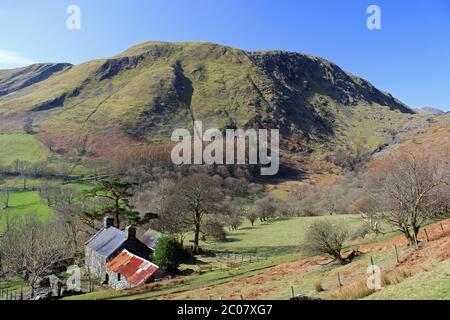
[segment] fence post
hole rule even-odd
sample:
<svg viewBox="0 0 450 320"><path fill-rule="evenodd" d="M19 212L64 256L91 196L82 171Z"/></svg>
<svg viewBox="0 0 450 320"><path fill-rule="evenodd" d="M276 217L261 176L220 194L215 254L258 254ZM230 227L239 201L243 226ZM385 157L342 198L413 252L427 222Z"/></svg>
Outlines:
<svg viewBox="0 0 450 320"><path fill-rule="evenodd" d="M372 256L370 257L372 269L372 273L375 279L375 271L373 257Z"/></svg>
<svg viewBox="0 0 450 320"><path fill-rule="evenodd" d="M342 287L342 285L340 275L339 271L338 273L337 271L337 281L339 289L340 291Z"/></svg>
<svg viewBox="0 0 450 320"><path fill-rule="evenodd" d="M242 294L240 296L241 300L244 300L244 298Z"/></svg>
<svg viewBox="0 0 450 320"><path fill-rule="evenodd" d="M395 252L397 264L399 264L400 263L399 258L398 249L396 244L395 246Z"/></svg>
<svg viewBox="0 0 450 320"><path fill-rule="evenodd" d="M428 243L430 241L429 238L427 231L427 230L425 227L424 230L426 237Z"/></svg>
<svg viewBox="0 0 450 320"><path fill-rule="evenodd" d="M440 222L440 226L443 233L444 233L444 227L442 222Z"/></svg>
<svg viewBox="0 0 450 320"><path fill-rule="evenodd" d="M295 295L293 286L291 286L291 292L292 298L295 298Z"/></svg>

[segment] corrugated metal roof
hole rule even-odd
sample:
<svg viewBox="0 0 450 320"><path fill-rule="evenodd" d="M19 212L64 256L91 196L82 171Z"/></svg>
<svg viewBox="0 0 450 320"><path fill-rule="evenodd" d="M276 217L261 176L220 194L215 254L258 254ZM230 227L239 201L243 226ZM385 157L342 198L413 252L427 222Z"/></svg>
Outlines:
<svg viewBox="0 0 450 320"><path fill-rule="evenodd" d="M87 247L92 249L101 255L105 257L109 257L115 251L127 240L126 236L124 232L114 227L110 227L106 229L104 227L86 243Z"/></svg>
<svg viewBox="0 0 450 320"><path fill-rule="evenodd" d="M106 267L111 270L115 272L120 274L126 278L127 282L134 286L138 286L142 284L154 274L159 268L159 267L152 263L133 254L126 250L123 250L122 252L109 262L107 263Z"/></svg>

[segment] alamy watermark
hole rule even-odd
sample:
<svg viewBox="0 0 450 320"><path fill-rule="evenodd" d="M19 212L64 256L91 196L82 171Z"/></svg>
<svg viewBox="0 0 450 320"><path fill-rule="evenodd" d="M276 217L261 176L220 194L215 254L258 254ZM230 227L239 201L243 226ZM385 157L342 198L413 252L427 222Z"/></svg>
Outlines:
<svg viewBox="0 0 450 320"><path fill-rule="evenodd" d="M253 129L231 129L225 130L225 137L219 129L209 129L203 133L203 126L202 121L195 121L194 126L194 135L193 139L189 130L185 129L177 129L172 132L171 140L179 143L172 149L171 158L173 163L178 165L183 164L204 164L211 165L216 164L241 165L250 164L263 166L260 171L262 175L268 176L277 174L279 170L279 129L273 129L270 130L264 129L257 130Z"/></svg>
<svg viewBox="0 0 450 320"><path fill-rule="evenodd" d="M369 5L367 9L366 13L371 15L367 18L366 24L368 29L371 30L380 30L381 28L381 8L377 5Z"/></svg>
<svg viewBox="0 0 450 320"><path fill-rule="evenodd" d="M71 5L67 7L66 12L69 16L66 21L66 26L68 30L81 30L81 8L77 5Z"/></svg>
<svg viewBox="0 0 450 320"><path fill-rule="evenodd" d="M381 275L381 269L379 266L375 265L369 265L367 269L367 274L372 274L368 277L367 282L367 288L371 290L381 290L382 288Z"/></svg>

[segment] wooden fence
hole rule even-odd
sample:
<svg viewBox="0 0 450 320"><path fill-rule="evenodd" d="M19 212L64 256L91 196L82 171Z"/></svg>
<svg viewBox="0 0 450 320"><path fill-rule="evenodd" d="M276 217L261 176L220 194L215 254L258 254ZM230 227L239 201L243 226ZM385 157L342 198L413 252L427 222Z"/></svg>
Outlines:
<svg viewBox="0 0 450 320"><path fill-rule="evenodd" d="M33 294L32 290L22 290L24 289L16 290L0 289L0 299L5 300L29 300L32 298Z"/></svg>

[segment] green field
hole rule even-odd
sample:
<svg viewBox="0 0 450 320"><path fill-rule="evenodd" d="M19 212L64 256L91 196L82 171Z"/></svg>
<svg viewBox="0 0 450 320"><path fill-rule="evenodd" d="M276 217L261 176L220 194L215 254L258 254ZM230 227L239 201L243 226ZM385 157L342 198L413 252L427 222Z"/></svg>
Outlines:
<svg viewBox="0 0 450 320"><path fill-rule="evenodd" d="M27 162L35 163L46 159L49 151L37 140L31 135L22 133L12 133L8 134L0 134L0 164L5 165L10 165L16 160L29 161Z"/></svg>
<svg viewBox="0 0 450 320"><path fill-rule="evenodd" d="M334 221L344 221L352 229L356 228L361 221L358 215L348 215L344 216L322 217L309 217L291 218L264 224L256 223L253 228L247 221L236 231L229 232L228 241L224 242L202 242L201 246L206 249L224 252L231 252L239 254L264 256L269 257L261 262L243 263L232 269L219 269L218 265L226 266L227 259L198 257L198 261L193 264L184 264L183 269L191 268L196 271L199 264L214 264L214 270L203 274L186 277L181 285L162 287L156 290L133 294L128 292L107 290L79 296L70 297L67 299L147 299L161 295L188 291L208 285L219 285L231 281L245 278L260 274L269 268L283 263L298 260L302 255L298 253L300 244L308 227L314 219L330 219Z"/></svg>
<svg viewBox="0 0 450 320"><path fill-rule="evenodd" d="M39 192L29 191L26 192L12 192L10 196L10 208L2 210L0 210L0 231L1 233L4 229L9 219L10 223L14 218L25 215L35 215L39 220L44 221L50 217L53 213L52 209L48 208L46 204L41 199L38 193Z"/></svg>
<svg viewBox="0 0 450 320"><path fill-rule="evenodd" d="M225 251L242 254L253 254L263 256L273 256L285 254L289 254L297 252L300 244L310 224L316 219L328 219L332 221L342 221L349 226L350 230L356 229L362 221L360 215L338 215L340 216L314 217L299 217L276 221L271 223L261 224L258 221L253 228L247 220L237 231L228 231L227 241L223 242L210 241L200 244L206 249L218 251Z"/></svg>

